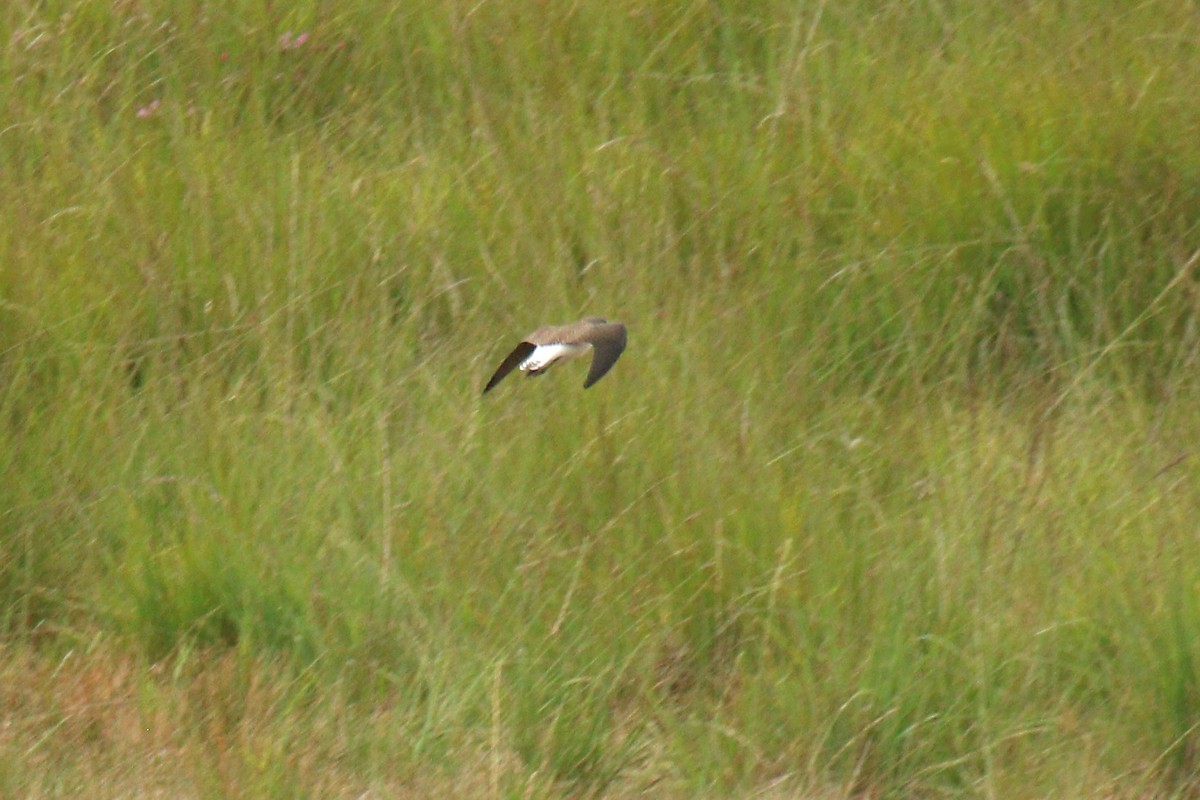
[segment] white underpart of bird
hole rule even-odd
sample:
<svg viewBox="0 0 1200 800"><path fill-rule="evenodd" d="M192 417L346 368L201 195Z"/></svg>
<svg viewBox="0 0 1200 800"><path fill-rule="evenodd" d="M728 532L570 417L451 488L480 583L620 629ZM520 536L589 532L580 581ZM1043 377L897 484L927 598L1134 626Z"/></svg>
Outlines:
<svg viewBox="0 0 1200 800"><path fill-rule="evenodd" d="M563 361L581 357L587 354L593 347L589 344L579 344L556 343L552 344L540 345L519 365L519 370L536 372L545 369L557 361Z"/></svg>

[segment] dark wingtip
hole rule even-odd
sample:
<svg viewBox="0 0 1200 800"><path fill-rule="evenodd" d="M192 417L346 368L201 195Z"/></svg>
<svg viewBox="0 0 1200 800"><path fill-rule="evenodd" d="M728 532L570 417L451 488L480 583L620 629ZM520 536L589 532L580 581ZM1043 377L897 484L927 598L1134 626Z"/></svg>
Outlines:
<svg viewBox="0 0 1200 800"><path fill-rule="evenodd" d="M490 391L507 375L507 371L502 372L497 372L489 381L482 391L481 396L486 394Z"/></svg>
<svg viewBox="0 0 1200 800"><path fill-rule="evenodd" d="M482 395L487 393L493 388L510 372L515 368L537 347L533 344L523 341L508 355L493 375L483 390Z"/></svg>

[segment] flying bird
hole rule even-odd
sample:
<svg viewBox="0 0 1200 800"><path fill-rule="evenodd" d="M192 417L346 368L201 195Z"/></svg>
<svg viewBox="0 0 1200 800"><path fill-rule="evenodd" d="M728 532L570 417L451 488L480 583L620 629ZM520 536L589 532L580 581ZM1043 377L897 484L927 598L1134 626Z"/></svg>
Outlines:
<svg viewBox="0 0 1200 800"><path fill-rule="evenodd" d="M583 388L589 388L608 372L626 347L627 330L624 324L599 317L588 317L577 322L559 326L544 326L527 335L502 362L482 391L486 394L516 367L530 376L541 374L556 362L581 357L591 351L592 361Z"/></svg>

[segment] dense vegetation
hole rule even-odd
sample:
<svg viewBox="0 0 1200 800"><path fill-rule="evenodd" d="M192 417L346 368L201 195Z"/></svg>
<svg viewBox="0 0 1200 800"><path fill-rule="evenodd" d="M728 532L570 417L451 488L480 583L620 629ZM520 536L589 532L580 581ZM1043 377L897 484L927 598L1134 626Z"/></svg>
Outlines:
<svg viewBox="0 0 1200 800"><path fill-rule="evenodd" d="M1200 591L1197 369L1200 356L1200 19L1192 2L781 2L582 0L576 3L17 1L0 8L0 607L0 796L455 797L1188 797L1200 790ZM631 347L607 378L585 393L577 364L479 396L484 380L522 332L591 313L626 321Z"/></svg>

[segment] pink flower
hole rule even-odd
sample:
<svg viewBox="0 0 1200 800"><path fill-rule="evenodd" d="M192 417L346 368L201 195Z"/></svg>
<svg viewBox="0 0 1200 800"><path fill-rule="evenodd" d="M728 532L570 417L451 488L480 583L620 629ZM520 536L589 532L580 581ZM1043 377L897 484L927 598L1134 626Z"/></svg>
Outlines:
<svg viewBox="0 0 1200 800"><path fill-rule="evenodd" d="M279 37L278 43L281 50L291 50L301 48L308 40L310 35L309 32L303 32L293 37L290 30Z"/></svg>
<svg viewBox="0 0 1200 800"><path fill-rule="evenodd" d="M144 119L149 118L156 114L161 104L160 99L155 99L148 104L138 109L135 116L140 119Z"/></svg>

